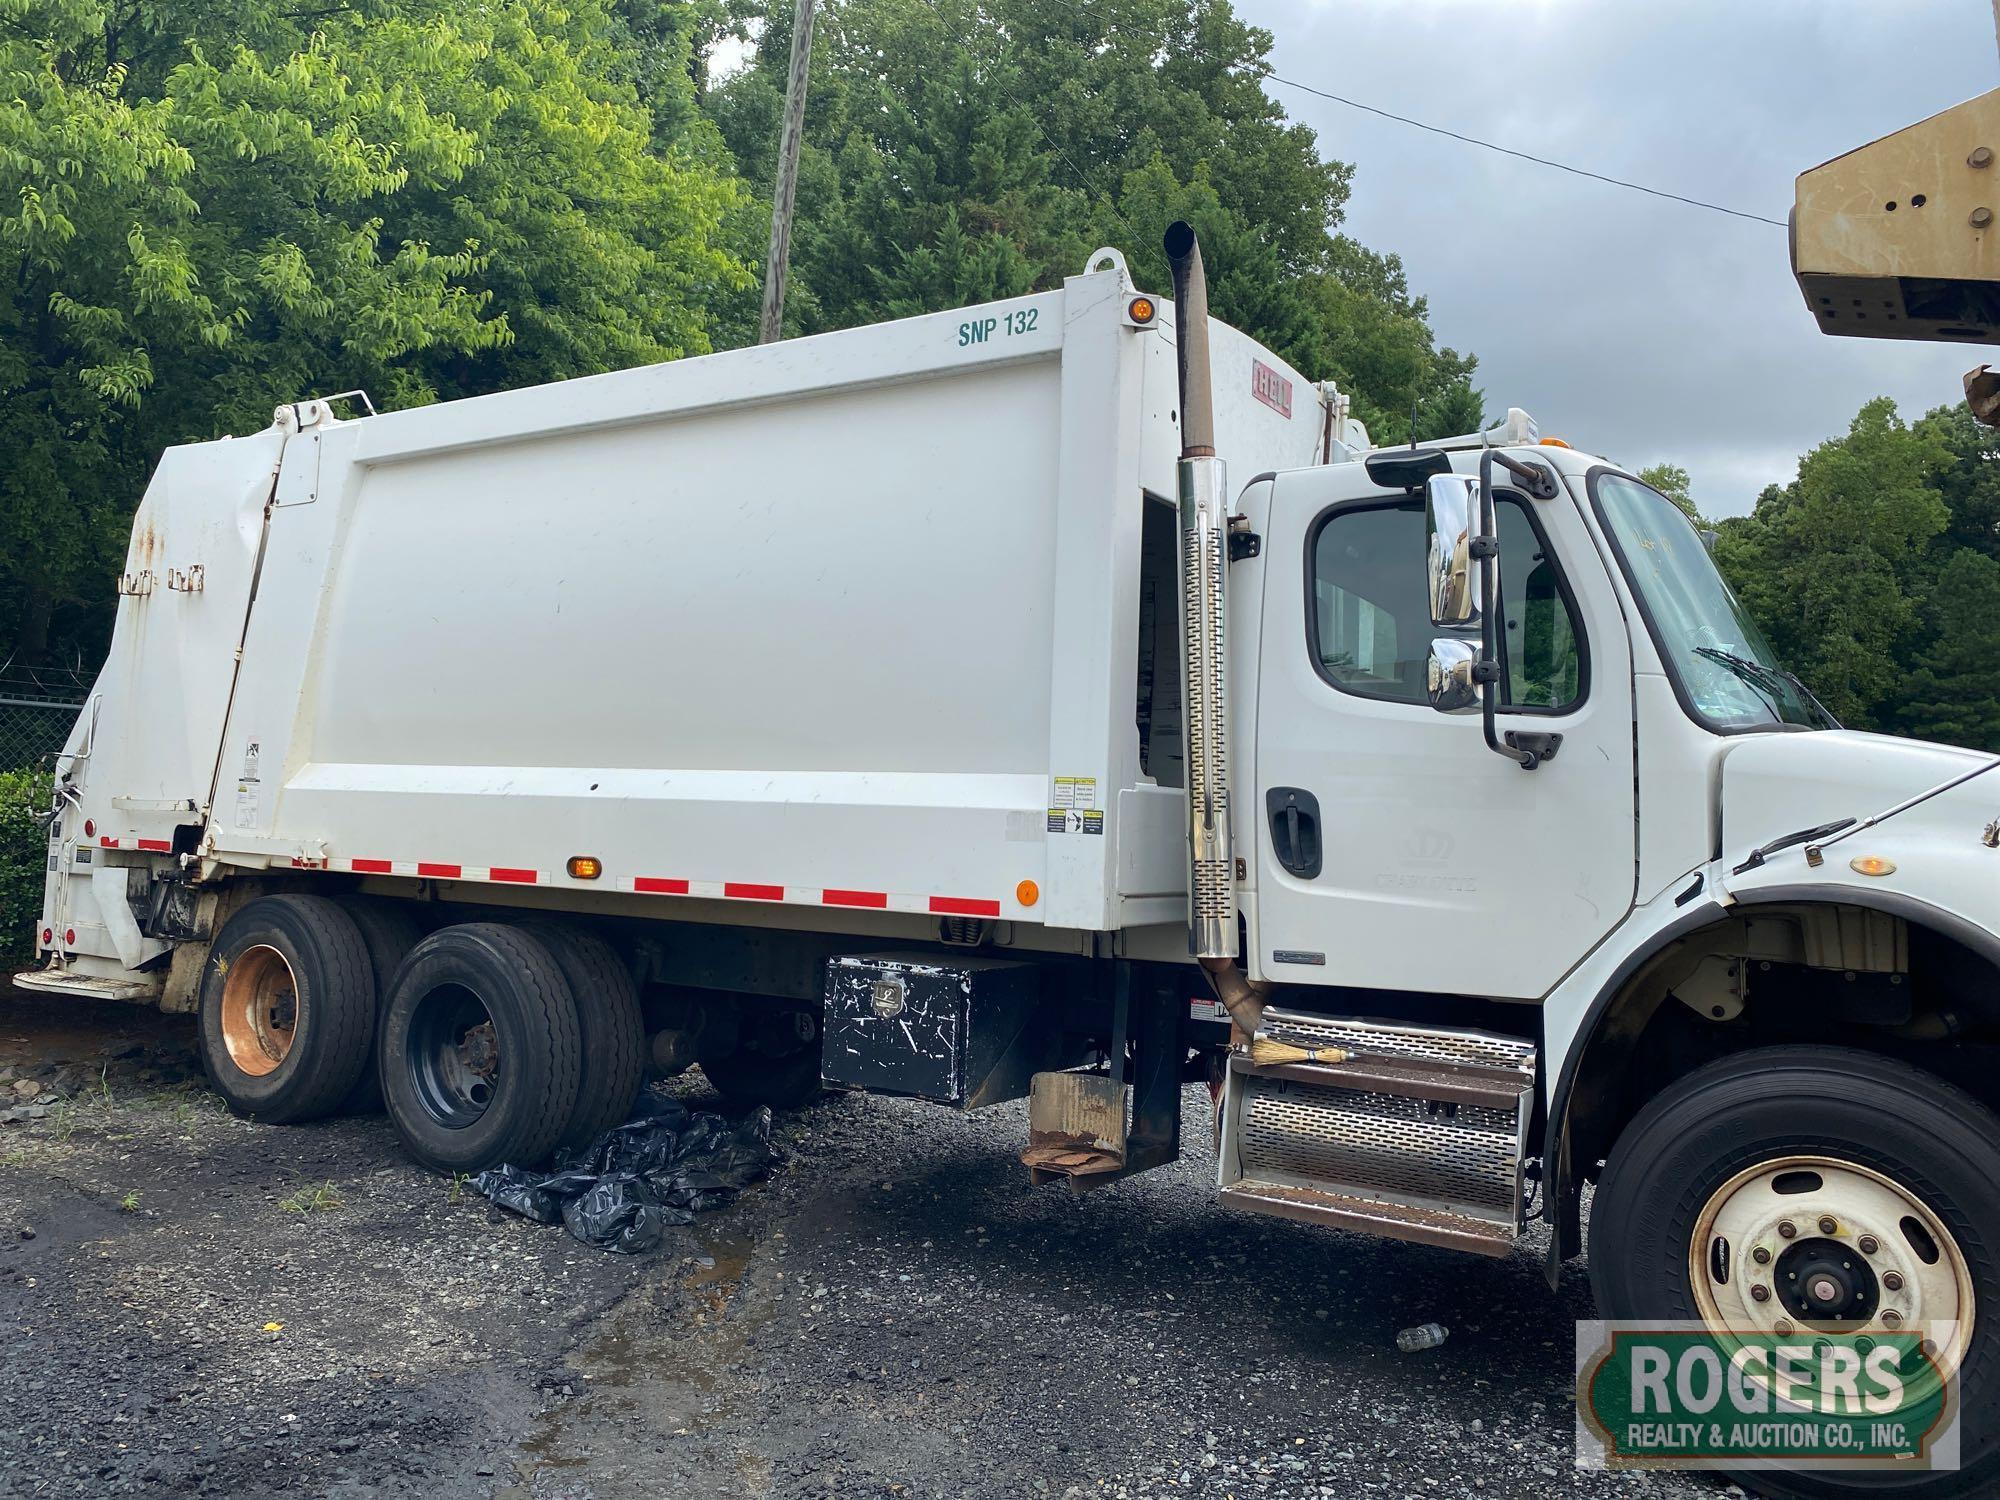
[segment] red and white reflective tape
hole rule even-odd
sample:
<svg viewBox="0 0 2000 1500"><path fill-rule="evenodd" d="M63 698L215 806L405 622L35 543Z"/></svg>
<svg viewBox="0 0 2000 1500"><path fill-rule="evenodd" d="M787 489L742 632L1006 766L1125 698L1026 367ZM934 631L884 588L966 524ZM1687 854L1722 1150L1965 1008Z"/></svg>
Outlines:
<svg viewBox="0 0 2000 1500"><path fill-rule="evenodd" d="M99 845L104 848L111 849L129 848L147 852L171 853L172 845L170 840L143 838L121 839L103 835L99 840Z"/></svg>
<svg viewBox="0 0 2000 1500"><path fill-rule="evenodd" d="M550 872L527 867L486 867L427 861L396 861L380 859L336 859L314 860L295 857L291 862L294 868L317 869L360 874L393 875L465 881L530 885L547 885L553 881Z"/></svg>
<svg viewBox="0 0 2000 1500"><path fill-rule="evenodd" d="M1001 903L996 900L896 893L848 888L812 888L740 882L709 882L671 877L621 877L615 882L618 889L638 893L890 911L932 915L950 915L997 918L1001 915Z"/></svg>
<svg viewBox="0 0 2000 1500"><path fill-rule="evenodd" d="M636 876L616 878L611 884L616 890L637 894L819 906L934 915L999 918L1002 904L997 900L935 895L904 894L847 888L808 888L756 882L704 881L670 877ZM295 856L292 867L367 875L387 875L475 882L539 885L555 883L550 872L522 867L481 867L447 863L360 858L314 860ZM587 888L589 881L564 882L568 888Z"/></svg>

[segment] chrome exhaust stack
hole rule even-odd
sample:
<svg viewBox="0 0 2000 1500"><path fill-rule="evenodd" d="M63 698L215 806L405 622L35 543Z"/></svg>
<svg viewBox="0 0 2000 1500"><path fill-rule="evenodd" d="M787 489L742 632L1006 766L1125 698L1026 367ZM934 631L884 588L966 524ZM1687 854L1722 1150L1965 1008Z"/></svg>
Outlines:
<svg viewBox="0 0 2000 1500"><path fill-rule="evenodd" d="M1182 450L1177 477L1180 541L1178 579L1181 604L1181 678L1189 816L1189 953L1200 959L1234 960L1239 951L1230 822L1227 740L1226 652L1227 496L1225 467L1215 450L1205 272L1195 231L1186 222L1176 222L1166 231L1165 246L1174 281Z"/></svg>

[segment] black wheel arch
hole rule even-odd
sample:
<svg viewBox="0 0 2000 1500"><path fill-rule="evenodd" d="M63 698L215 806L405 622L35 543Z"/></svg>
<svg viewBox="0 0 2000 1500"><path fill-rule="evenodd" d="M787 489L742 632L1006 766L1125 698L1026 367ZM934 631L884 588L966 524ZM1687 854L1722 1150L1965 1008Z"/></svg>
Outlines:
<svg viewBox="0 0 2000 1500"><path fill-rule="evenodd" d="M1928 931L1968 951L2000 975L2000 937L1955 913L1897 891L1795 884L1760 888L1735 895L1729 906L1708 898L1692 906L1625 957L1590 1002L1555 1079L1542 1139L1543 1217L1553 1226L1544 1273L1552 1287L1559 1283L1562 1263L1581 1252L1581 1178L1571 1157L1575 1139L1572 1116L1578 1081L1586 1058L1597 1052L1617 1023L1621 1003L1634 993L1634 985L1652 965L1703 931L1720 926L1742 911L1779 906L1855 907L1899 918L1912 928ZM1625 1118L1637 1113L1645 1099L1624 1100Z"/></svg>

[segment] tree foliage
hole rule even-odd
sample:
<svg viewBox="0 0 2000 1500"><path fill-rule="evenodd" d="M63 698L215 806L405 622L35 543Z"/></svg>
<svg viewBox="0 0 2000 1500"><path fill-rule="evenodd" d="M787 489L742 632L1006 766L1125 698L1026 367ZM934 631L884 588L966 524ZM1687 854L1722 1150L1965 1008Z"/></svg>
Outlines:
<svg viewBox="0 0 2000 1500"><path fill-rule="evenodd" d="M261 0L0 0L0 452L0 637L30 660L64 643L85 655L100 649L126 521L161 446L264 425L276 401L361 386L383 404L403 405L708 350L710 305L750 279L721 236L742 189L714 131L694 108L694 80L687 72L650 79L644 103L630 61L610 46L632 23L599 0L502 0L472 8L431 0L368 0L349 8L284 7Z"/></svg>
<svg viewBox="0 0 2000 1500"><path fill-rule="evenodd" d="M1864 405L1845 436L1824 443L1803 458L1795 483L1766 489L1750 516L1720 522L1716 547L1717 562L1792 669L1848 724L2000 751L2000 435L1978 424L1963 405L1934 411L1915 424L1904 424L1887 398Z"/></svg>
<svg viewBox="0 0 2000 1500"><path fill-rule="evenodd" d="M276 403L361 386L383 407L415 404L729 347L752 338L792 17L757 0L356 0L322 6L247 0L0 0L0 660L95 663L104 646L130 513L163 446L263 426ZM819 15L789 304L790 331L817 331L1056 286L1102 243L1127 249L1142 283L1165 286L1160 234L1175 216L1194 221L1206 245L1216 310L1313 376L1338 378L1379 438L1471 430L1483 417L1471 358L1438 347L1400 263L1338 233L1351 176L1259 86L1270 37L1212 0L842 0ZM719 85L710 73L719 40L756 38L747 65Z"/></svg>
<svg viewBox="0 0 2000 1500"><path fill-rule="evenodd" d="M1473 430L1483 418L1472 359L1434 346L1424 301L1410 293L1401 264L1337 234L1352 169L1322 156L1311 130L1288 119L1258 82L1272 37L1210 0L849 0L821 16L815 42L787 311L788 332L813 332L1057 286L1100 244L1123 248L1141 285L1166 287L1162 232L1177 217L1191 221L1202 237L1214 311L1314 376L1337 378L1380 440L1406 438L1413 404L1422 436ZM788 59L790 14L774 10L750 67L715 91L708 105L761 199L771 176ZM746 328L755 311L747 297L736 317Z"/></svg>

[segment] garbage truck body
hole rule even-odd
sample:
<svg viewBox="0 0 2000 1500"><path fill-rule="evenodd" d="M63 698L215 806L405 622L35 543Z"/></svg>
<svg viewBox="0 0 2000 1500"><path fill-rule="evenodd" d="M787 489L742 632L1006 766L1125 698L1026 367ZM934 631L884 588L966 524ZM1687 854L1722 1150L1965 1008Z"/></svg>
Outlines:
<svg viewBox="0 0 2000 1500"><path fill-rule="evenodd" d="M1550 1271L1579 1251L1582 1190L1595 1181L1592 1283L1606 1313L1760 1325L1877 1318L1956 1320L1954 1359L1994 1363L2000 1199L1993 1045L2000 1028L2000 782L1987 755L1842 729L1776 661L1681 511L1614 463L1545 439L1519 410L1485 434L1374 449L1338 392L1203 312L1209 441L1195 443L1175 315L1104 252L1058 289L988 305L441 405L343 420L321 399L282 406L266 431L169 450L137 511L109 659L61 757L32 987L199 1011L208 1066L232 1104L269 1120L304 1118L378 1090L414 1153L452 1171L545 1153L628 1106L641 1074L701 1066L727 1097L792 1104L829 1084L920 1096L960 1109L1028 1097L1024 1163L1036 1179L1105 1184L1178 1155L1185 1084L1211 1086L1224 1205L1500 1256L1545 1217ZM1863 1266L1800 1292L1748 1250L1811 1241ZM1223 889L1191 899L1190 781L1227 850Z"/></svg>

